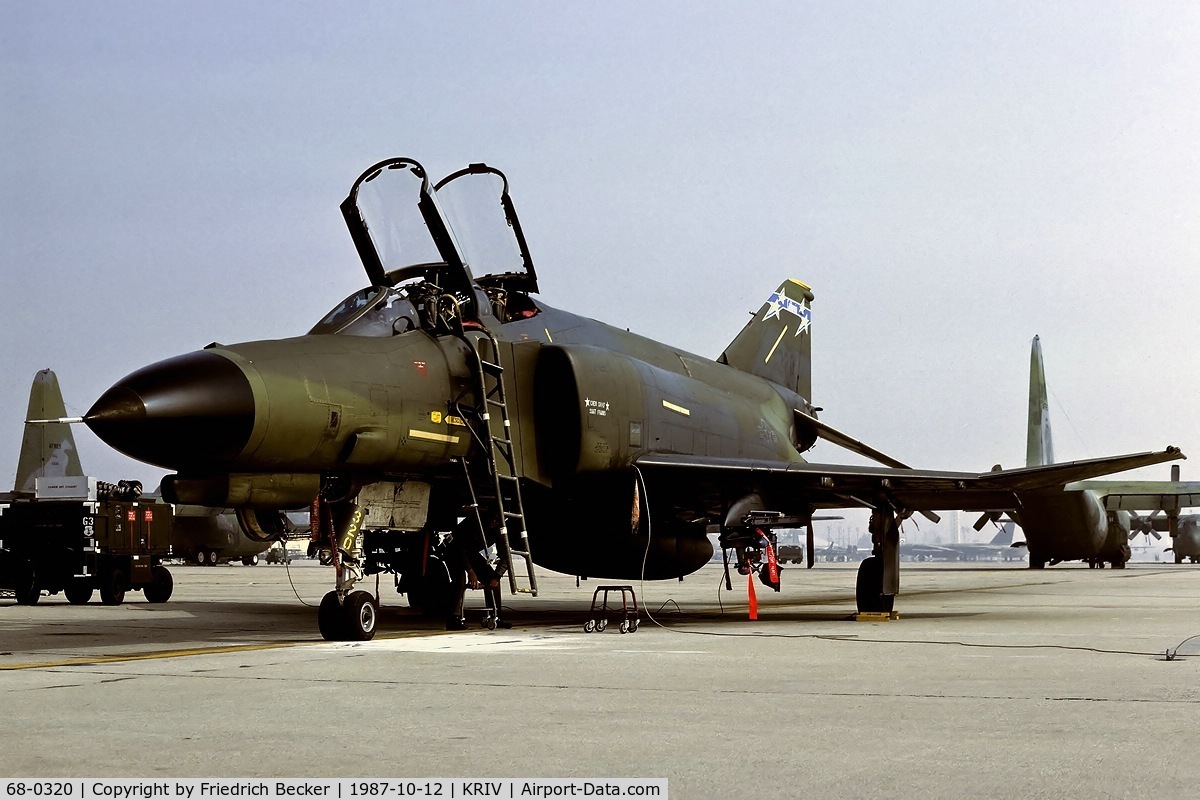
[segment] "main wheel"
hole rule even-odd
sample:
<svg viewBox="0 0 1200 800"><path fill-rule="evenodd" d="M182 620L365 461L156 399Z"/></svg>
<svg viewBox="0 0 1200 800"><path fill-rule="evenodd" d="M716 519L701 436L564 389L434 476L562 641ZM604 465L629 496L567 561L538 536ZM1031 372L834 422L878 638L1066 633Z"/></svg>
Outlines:
<svg viewBox="0 0 1200 800"><path fill-rule="evenodd" d="M85 604L89 602L93 593L93 589L91 585L83 581L75 581L66 586L64 592L66 597L71 604Z"/></svg>
<svg viewBox="0 0 1200 800"><path fill-rule="evenodd" d="M336 591L330 591L323 597L318 610L318 627L323 638L327 641L340 641L346 638L343 630L345 619L341 603L339 603Z"/></svg>
<svg viewBox="0 0 1200 800"><path fill-rule="evenodd" d="M345 638L352 641L368 641L372 639L375 632L377 620L377 610L374 599L371 594L365 591L359 590L351 593L346 599L341 610L344 615L344 628Z"/></svg>
<svg viewBox="0 0 1200 800"><path fill-rule="evenodd" d="M891 612L894 606L894 595L887 595L882 593L883 569L883 562L878 556L870 556L862 561L857 574L856 587L856 602L859 613Z"/></svg>
<svg viewBox="0 0 1200 800"><path fill-rule="evenodd" d="M143 590L146 600L151 603L165 603L171 596L173 589L173 577L167 568L160 565L153 567L151 571L153 582L145 586Z"/></svg>
<svg viewBox="0 0 1200 800"><path fill-rule="evenodd" d="M41 592L37 585L36 571L32 563L27 560L21 560L16 568L14 592L16 602L20 605L34 605L39 601Z"/></svg>
<svg viewBox="0 0 1200 800"><path fill-rule="evenodd" d="M207 557L206 562L209 566L217 566L219 562L219 557L217 551L213 550L209 550L207 553Z"/></svg>
<svg viewBox="0 0 1200 800"><path fill-rule="evenodd" d="M126 581L123 572L118 569L113 569L106 577L100 585L100 595L103 605L120 605L124 600L126 592Z"/></svg>
<svg viewBox="0 0 1200 800"><path fill-rule="evenodd" d="M245 566L256 566L259 562L259 555L253 555L241 558L241 563Z"/></svg>
<svg viewBox="0 0 1200 800"><path fill-rule="evenodd" d="M453 604L454 583L451 577L449 565L437 554L430 554L426 563L425 575L414 576L414 581L417 585L416 592L409 591L409 604L420 609L425 617L437 619L447 617Z"/></svg>

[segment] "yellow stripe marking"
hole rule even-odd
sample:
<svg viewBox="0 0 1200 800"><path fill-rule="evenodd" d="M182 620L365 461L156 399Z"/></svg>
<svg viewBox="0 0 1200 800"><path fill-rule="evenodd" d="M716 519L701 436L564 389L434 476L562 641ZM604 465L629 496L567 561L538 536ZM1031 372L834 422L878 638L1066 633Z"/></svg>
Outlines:
<svg viewBox="0 0 1200 800"><path fill-rule="evenodd" d="M173 650L89 657L80 657L50 661L0 665L0 671L10 671L96 665L206 655L215 655L307 646L338 644L347 644L343 642L331 642L320 640L304 640L269 643L201 647ZM376 634L373 640L387 640L436 636L451 632L433 631L409 631L392 634Z"/></svg>
<svg viewBox="0 0 1200 800"><path fill-rule="evenodd" d="M669 402L663 399L662 403L663 407L667 409L686 416L690 416L690 410L686 408Z"/></svg>
<svg viewBox="0 0 1200 800"><path fill-rule="evenodd" d="M459 436L455 435L449 435L419 430L413 429L409 429L409 434L410 438L453 444L459 443Z"/></svg>
<svg viewBox="0 0 1200 800"><path fill-rule="evenodd" d="M553 340L548 328L544 328L547 338L550 343L553 343Z"/></svg>
<svg viewBox="0 0 1200 800"><path fill-rule="evenodd" d="M785 325L779 336L765 358L763 363L767 363L773 355L776 349L782 340L788 329L788 325Z"/></svg>

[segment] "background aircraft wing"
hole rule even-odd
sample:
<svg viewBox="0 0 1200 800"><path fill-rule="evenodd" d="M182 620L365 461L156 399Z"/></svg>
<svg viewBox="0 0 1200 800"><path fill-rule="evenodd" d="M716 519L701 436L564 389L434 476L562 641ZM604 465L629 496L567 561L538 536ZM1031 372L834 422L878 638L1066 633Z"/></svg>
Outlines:
<svg viewBox="0 0 1200 800"><path fill-rule="evenodd" d="M753 493L759 494L769 509L802 516L811 508L874 507L882 496L899 510L958 510L977 511L1015 507L1015 492L1066 486L1069 482L1183 458L1177 447L1162 451L1118 456L1037 467L975 473L726 458L650 452L635 460L647 483L647 503L655 503L655 494L666 494L671 502L698 515L728 506L731 500Z"/></svg>
<svg viewBox="0 0 1200 800"><path fill-rule="evenodd" d="M1104 496L1107 510L1144 511L1170 511L1185 508L1200 507L1200 482L1162 481L1079 481L1068 485L1067 489L1074 489L1095 491Z"/></svg>

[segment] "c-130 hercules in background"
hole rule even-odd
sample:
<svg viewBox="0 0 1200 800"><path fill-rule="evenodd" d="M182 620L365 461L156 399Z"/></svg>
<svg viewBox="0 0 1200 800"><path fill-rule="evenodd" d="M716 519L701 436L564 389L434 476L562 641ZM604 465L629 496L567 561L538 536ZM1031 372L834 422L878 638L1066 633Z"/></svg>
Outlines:
<svg viewBox="0 0 1200 800"><path fill-rule="evenodd" d="M856 593L861 610L889 611L899 587L899 519L934 507L979 510L1011 507L1015 493L1180 458L1178 449L983 474L915 470L817 421L810 399L811 290L796 281L784 281L716 362L537 302L538 279L502 172L478 163L431 185L420 163L400 157L377 163L358 178L341 208L371 285L343 301L305 336L207 348L154 364L127 376L102 395L83 419L105 442L138 459L177 471L162 482L168 501L237 508L246 532L267 538L281 528L280 510L309 507L338 578L317 616L326 639L370 639L376 623L375 600L354 586L365 572L392 570L411 602L455 616L448 586L461 583L468 564L486 585L506 573L510 591L536 592L535 564L569 574L622 579L683 577L710 561L709 525L720 526L720 545L736 550L741 572L757 567L764 536L774 527L804 527L818 508L871 507L874 554L860 565ZM807 464L800 455L820 437L886 463L886 468Z"/></svg>
<svg viewBox="0 0 1200 800"><path fill-rule="evenodd" d="M1083 560L1096 569L1110 563L1113 568L1123 568L1132 556L1128 542L1144 531L1153 531L1158 522L1157 513L1166 512L1166 528L1176 538L1182 528L1178 510L1200 503L1200 483L1178 481L1178 465L1172 465L1172 481L1118 480L1081 480L1062 487L1021 492L1017 497L1020 503L1004 511L1021 525L1029 552L1029 566L1036 570L1065 561ZM1038 467L1054 463L1047 384L1040 338L1035 336L1031 342L1026 467ZM979 530L990 520L999 519L1000 510L980 516L974 527ZM1156 512L1149 517L1131 516L1131 512L1140 509Z"/></svg>

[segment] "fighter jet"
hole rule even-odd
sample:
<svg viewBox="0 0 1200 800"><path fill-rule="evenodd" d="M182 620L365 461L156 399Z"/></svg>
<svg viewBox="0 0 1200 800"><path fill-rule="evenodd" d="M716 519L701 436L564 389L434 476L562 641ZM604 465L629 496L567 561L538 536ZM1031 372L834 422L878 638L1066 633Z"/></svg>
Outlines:
<svg viewBox="0 0 1200 800"><path fill-rule="evenodd" d="M1136 509L1165 511L1176 516L1180 508L1200 504L1200 482L1179 482L1177 466L1173 481L1109 481L1078 480L1061 487L1044 487L1015 493L1019 504L1005 510L1023 528L1029 553L1029 566L1036 570L1065 561L1082 560L1097 569L1109 564L1114 568L1123 568L1131 555L1128 541L1138 534L1128 513ZM1040 339L1035 335L1031 346L1027 440L1027 468L1037 468L1054 463L1047 387ZM977 530L1000 514L999 510L981 516L975 526Z"/></svg>
<svg viewBox="0 0 1200 800"><path fill-rule="evenodd" d="M870 508L874 555L861 564L856 589L860 609L888 611L899 588L899 519L938 508L977 510L1011 506L1016 493L1183 457L1177 448L1067 464L978 474L915 470L819 420L811 398L812 289L795 279L781 282L719 358L712 360L548 305L538 300L539 281L502 171L476 163L433 184L418 161L395 157L370 166L354 183L341 208L369 284L339 303L304 336L227 345L217 344L139 369L103 393L83 419L101 439L128 455L175 471L162 482L170 501L236 508L246 533L268 538L281 528L281 510L311 508L314 535L335 571L335 585L322 601L317 624L325 639L369 639L376 629L376 600L354 584L371 571L390 570L411 602L447 617L448 628L465 626L457 590L469 580L490 590L485 625L496 625L501 578L512 592L537 593L536 566L585 577L664 579L682 577L707 564L714 550L705 533L711 524L745 575L756 568L772 529L806 527L817 508ZM882 468L807 463L802 455L820 437L883 462Z"/></svg>

